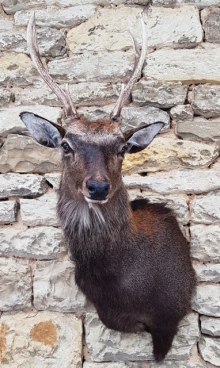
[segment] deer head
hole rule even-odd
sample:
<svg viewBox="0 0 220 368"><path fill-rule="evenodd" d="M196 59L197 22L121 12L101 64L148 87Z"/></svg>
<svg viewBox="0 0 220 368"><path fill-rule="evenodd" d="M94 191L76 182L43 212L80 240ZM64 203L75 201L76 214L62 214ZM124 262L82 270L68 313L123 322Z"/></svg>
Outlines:
<svg viewBox="0 0 220 368"><path fill-rule="evenodd" d="M62 182L68 196L84 200L89 203L99 203L104 204L114 195L122 182L121 173L121 168L124 155L126 152L131 154L142 150L147 147L164 125L161 121L150 125L146 125L124 132L120 129L120 115L122 108L132 89L135 83L140 76L145 59L147 50L147 44L144 21L141 17L143 39L141 53L134 39L132 38L136 55L136 61L134 69L129 81L126 86L122 85L121 92L113 110L108 118L99 119L94 122L89 121L82 115L78 114L73 105L69 91L67 86L65 91L50 76L46 66L40 58L36 35L34 13L28 24L27 35L28 48L33 62L36 68L43 79L60 100L64 108L65 117L63 126L60 126L30 112L23 112L19 115L35 140L42 145L49 147L61 147L63 152L63 159Z"/></svg>

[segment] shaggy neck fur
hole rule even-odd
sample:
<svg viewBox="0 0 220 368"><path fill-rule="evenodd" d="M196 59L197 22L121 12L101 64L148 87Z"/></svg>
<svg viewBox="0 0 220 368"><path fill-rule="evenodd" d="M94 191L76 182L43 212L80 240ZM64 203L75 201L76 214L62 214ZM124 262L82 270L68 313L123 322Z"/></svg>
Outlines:
<svg viewBox="0 0 220 368"><path fill-rule="evenodd" d="M96 256L114 249L125 234L129 234L130 223L131 219L131 211L126 190L123 183L117 193L104 204L90 204L86 202L84 198L68 198L61 190L60 193L58 203L58 213L63 231L70 251L73 259L82 258L88 259L88 256Z"/></svg>

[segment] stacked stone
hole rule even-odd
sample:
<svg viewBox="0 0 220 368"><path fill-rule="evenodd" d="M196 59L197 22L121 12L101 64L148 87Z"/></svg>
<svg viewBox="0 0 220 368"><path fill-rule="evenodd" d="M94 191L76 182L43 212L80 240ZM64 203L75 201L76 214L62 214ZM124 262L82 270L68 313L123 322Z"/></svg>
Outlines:
<svg viewBox="0 0 220 368"><path fill-rule="evenodd" d="M148 34L148 54L142 77L133 90L130 102L122 111L123 129L145 123L163 121L165 125L161 133L144 152L125 157L123 169L124 180L132 199L146 197L152 202L163 202L175 212L181 228L190 243L192 259L198 278L198 286L193 301L193 311L181 322L171 350L160 367L199 368L220 366L220 170L220 62L220 0L152 0L148 9L146 0L21 0L2 0L0 14L0 265L0 367L123 368L153 368L159 366L153 361L151 335L147 334L122 334L105 328L74 282L74 264L70 262L56 215L56 205L60 174L60 154L59 150L42 147L31 139L19 118L20 111L31 111L55 122L63 118L60 103L39 77L27 52L26 27L31 11L35 11L40 50L54 79L61 84L68 82L75 106L91 120L109 114L120 90L121 81L126 83L133 68L134 57L128 29L141 44L139 13L143 12Z"/></svg>

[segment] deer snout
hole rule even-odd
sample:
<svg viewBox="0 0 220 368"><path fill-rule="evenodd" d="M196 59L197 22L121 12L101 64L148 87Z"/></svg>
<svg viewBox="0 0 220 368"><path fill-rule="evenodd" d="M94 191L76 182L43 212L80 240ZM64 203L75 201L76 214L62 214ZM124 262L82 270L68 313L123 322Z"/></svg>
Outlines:
<svg viewBox="0 0 220 368"><path fill-rule="evenodd" d="M89 180L86 182L86 186L89 196L90 196L89 198L93 200L105 200L108 195L110 191L110 184L107 182L101 182L93 180Z"/></svg>

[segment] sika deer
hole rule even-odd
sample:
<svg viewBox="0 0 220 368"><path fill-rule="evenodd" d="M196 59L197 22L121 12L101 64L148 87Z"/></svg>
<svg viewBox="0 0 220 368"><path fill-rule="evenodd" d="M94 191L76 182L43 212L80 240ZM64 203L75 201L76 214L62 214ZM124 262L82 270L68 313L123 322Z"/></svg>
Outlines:
<svg viewBox="0 0 220 368"><path fill-rule="evenodd" d="M109 328L124 332L149 331L152 335L154 356L157 361L162 360L170 349L179 322L190 309L191 298L195 285L195 278L186 241L171 210L160 204L151 204L145 199L129 202L127 192L122 180L121 170L124 153L130 154L143 150L163 127L163 123L158 122L121 133L120 124L120 114L123 104L140 74L143 66L146 54L146 37L142 19L143 39L142 49L130 80L125 88L123 86L118 100L109 118L98 119L95 123L88 121L83 115L79 115L74 108L68 91L64 90L54 82L40 58L36 38L34 15L28 24L28 46L33 61L38 71L44 80L61 100L64 106L66 118L64 128L29 112L22 112L21 118L37 142L48 147L61 147L63 152L61 181L59 190L58 213L62 228L71 254L76 266L75 280L81 290L95 306L102 322Z"/></svg>

